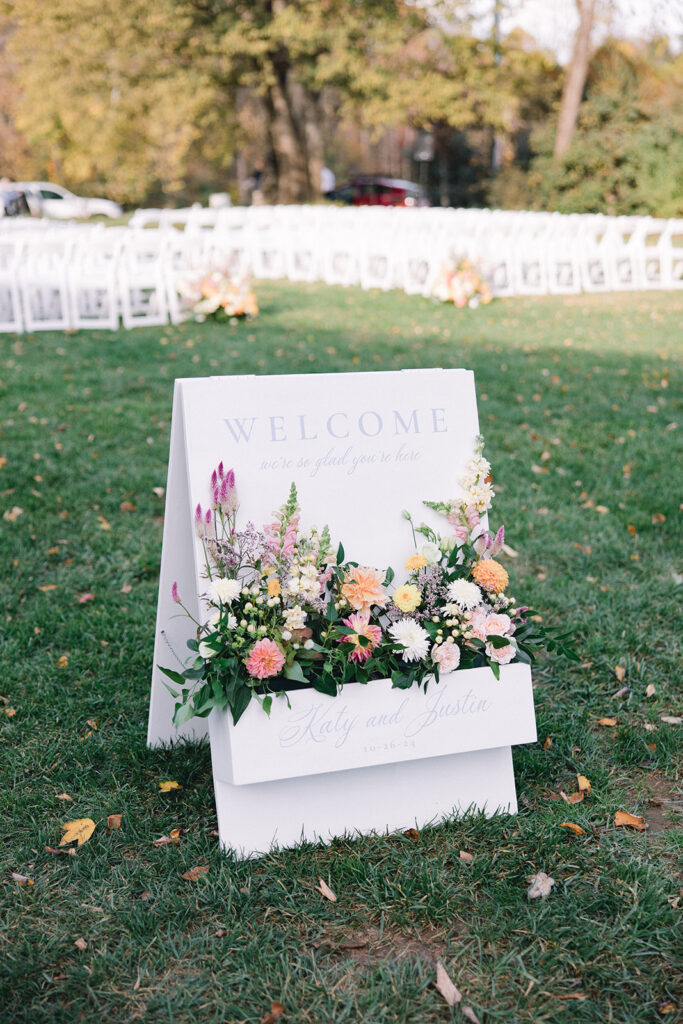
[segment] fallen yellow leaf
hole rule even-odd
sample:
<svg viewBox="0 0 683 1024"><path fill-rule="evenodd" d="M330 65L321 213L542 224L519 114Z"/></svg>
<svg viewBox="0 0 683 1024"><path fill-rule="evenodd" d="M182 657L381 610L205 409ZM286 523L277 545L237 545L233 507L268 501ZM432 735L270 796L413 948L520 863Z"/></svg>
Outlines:
<svg viewBox="0 0 683 1024"><path fill-rule="evenodd" d="M543 744L543 749L546 750L550 749L552 745L552 741L549 735L548 735L545 740Z"/></svg>
<svg viewBox="0 0 683 1024"><path fill-rule="evenodd" d="M578 824L570 822L560 822L560 827L566 828L573 832L576 835L584 835L587 833Z"/></svg>
<svg viewBox="0 0 683 1024"><path fill-rule="evenodd" d="M617 719L613 717L604 717L598 720L598 724L605 727L612 727L617 725Z"/></svg>
<svg viewBox="0 0 683 1024"><path fill-rule="evenodd" d="M635 526L631 524L627 524L627 529L630 535L634 537L637 535L637 530Z"/></svg>
<svg viewBox="0 0 683 1024"><path fill-rule="evenodd" d="M158 846L166 845L166 844L179 842L181 835L181 829L177 828L171 830L168 836L164 835L153 841L153 845Z"/></svg>
<svg viewBox="0 0 683 1024"><path fill-rule="evenodd" d="M337 902L337 896L326 883L322 878L319 878L319 886L315 887L325 898L331 902Z"/></svg>
<svg viewBox="0 0 683 1024"><path fill-rule="evenodd" d="M56 589L56 585L52 584L46 584L48 585L39 586L38 590L39 589L42 592L48 592L52 591Z"/></svg>
<svg viewBox="0 0 683 1024"><path fill-rule="evenodd" d="M442 996L447 1004L452 1007L461 1001L462 995L450 978L441 961L437 959L436 966L436 977L435 986L437 990Z"/></svg>
<svg viewBox="0 0 683 1024"><path fill-rule="evenodd" d="M105 531L111 531L111 525L103 516L97 516L98 520L100 524L100 528Z"/></svg>
<svg viewBox="0 0 683 1024"><path fill-rule="evenodd" d="M278 1001L272 1001L270 1010L266 1012L261 1021L261 1024L275 1024L285 1011L285 1006Z"/></svg>
<svg viewBox="0 0 683 1024"><path fill-rule="evenodd" d="M34 880L20 873L12 872L11 878L20 885L25 885L30 886L34 885Z"/></svg>
<svg viewBox="0 0 683 1024"><path fill-rule="evenodd" d="M584 776L579 774L577 777L578 787L580 792L585 792L590 794L591 790L591 784L589 780Z"/></svg>
<svg viewBox="0 0 683 1024"><path fill-rule="evenodd" d="M79 847L89 840L93 833L96 827L96 823L91 818L83 818L64 823L61 827L65 834L61 838L59 845L62 846L75 841Z"/></svg>
<svg viewBox="0 0 683 1024"><path fill-rule="evenodd" d="M195 881L204 875L208 874L209 870L209 866L205 865L200 865L189 870L181 875L184 880Z"/></svg>
<svg viewBox="0 0 683 1024"><path fill-rule="evenodd" d="M176 781L164 781L159 783L159 788L161 792L169 792L175 790L181 790L183 787Z"/></svg>
<svg viewBox="0 0 683 1024"><path fill-rule="evenodd" d="M65 654L59 657L57 664L57 668L64 668L68 666L68 658Z"/></svg>
<svg viewBox="0 0 683 1024"><path fill-rule="evenodd" d="M626 669L620 665L615 665L615 673L616 677L619 682L623 682L625 678L626 674Z"/></svg>
<svg viewBox="0 0 683 1024"><path fill-rule="evenodd" d="M640 831L646 830L648 826L643 817L633 815L628 812L618 811L615 815L614 823L616 827L630 827Z"/></svg>
<svg viewBox="0 0 683 1024"><path fill-rule="evenodd" d="M656 690L655 685L651 683L647 685L646 690L646 697L649 698L656 694Z"/></svg>
<svg viewBox="0 0 683 1024"><path fill-rule="evenodd" d="M5 521L14 522L22 515L24 510L17 506L15 506L10 509L6 510L3 514L3 518Z"/></svg>

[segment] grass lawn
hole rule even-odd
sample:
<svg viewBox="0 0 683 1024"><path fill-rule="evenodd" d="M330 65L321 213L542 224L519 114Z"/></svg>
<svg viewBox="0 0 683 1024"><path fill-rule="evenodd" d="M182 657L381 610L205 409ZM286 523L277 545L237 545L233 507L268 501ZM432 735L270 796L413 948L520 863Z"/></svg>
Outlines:
<svg viewBox="0 0 683 1024"><path fill-rule="evenodd" d="M661 720L681 715L679 564L675 565L680 488L680 409L676 409L676 359L682 354L683 295L660 293L507 300L470 312L403 295L264 282L257 288L263 312L253 323L222 327L209 324L118 332L0 336L0 540L2 789L0 1022L259 1023L277 1000L285 1006L282 1024L417 1024L466 1019L461 1008L449 1009L433 985L435 959L440 958L480 1022L674 1022L682 1011L680 920L680 725ZM546 658L535 670L539 743L514 750L520 814L450 821L416 837L346 838L238 864L218 850L208 747L147 751L145 741L164 502L173 379L177 376L391 369L422 366L469 367L476 373L481 421L499 492L493 512L519 556L507 562L516 593L551 620L576 627L581 665ZM93 838L73 856L56 853L63 822L86 816L98 822ZM527 877L543 870L557 882L545 900L527 899ZM646 817L647 832L614 827L618 809ZM577 792L576 774L588 776L593 792L574 806L559 795ZM329 903L314 889L322 876L339 900ZM152 840L181 828L180 841L155 847ZM180 877L198 864L210 869L196 881ZM161 793L162 780L176 780L183 789ZM107 816L121 814L121 828L107 830ZM562 822L577 823L586 834L574 835Z"/></svg>

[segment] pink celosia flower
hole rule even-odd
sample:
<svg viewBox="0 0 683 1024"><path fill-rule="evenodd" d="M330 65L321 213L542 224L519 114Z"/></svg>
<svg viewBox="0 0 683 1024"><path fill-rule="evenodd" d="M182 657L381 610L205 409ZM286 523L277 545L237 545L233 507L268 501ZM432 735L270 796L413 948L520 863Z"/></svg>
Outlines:
<svg viewBox="0 0 683 1024"><path fill-rule="evenodd" d="M285 662L285 657L281 649L274 641L265 638L256 642L250 651L246 663L247 672L253 677L261 679L272 677L279 673Z"/></svg>
<svg viewBox="0 0 683 1024"><path fill-rule="evenodd" d="M455 670L458 666L460 662L460 649L456 643L443 643L433 648L431 656L433 662L439 664L441 672L445 673L449 673Z"/></svg>
<svg viewBox="0 0 683 1024"><path fill-rule="evenodd" d="M176 603L181 603L181 599L179 593L177 580L172 583L171 594L172 600Z"/></svg>
<svg viewBox="0 0 683 1024"><path fill-rule="evenodd" d="M501 665L505 665L512 661L516 653L516 648L512 645L507 645L504 647L496 648L490 643L486 643L486 652L489 658Z"/></svg>
<svg viewBox="0 0 683 1024"><path fill-rule="evenodd" d="M350 643L354 645L349 655L349 660L359 663L365 662L371 655L372 651L381 641L382 632L380 626L369 625L369 614L352 614L346 619L342 620L345 625L354 630L354 633L339 639L340 643ZM365 637L370 643L363 646L360 642L359 637Z"/></svg>

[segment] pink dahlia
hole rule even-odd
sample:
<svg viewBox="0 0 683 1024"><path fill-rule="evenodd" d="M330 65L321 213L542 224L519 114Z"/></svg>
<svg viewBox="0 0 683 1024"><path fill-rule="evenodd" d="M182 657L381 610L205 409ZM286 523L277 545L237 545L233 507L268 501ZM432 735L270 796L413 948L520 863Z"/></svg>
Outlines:
<svg viewBox="0 0 683 1024"><path fill-rule="evenodd" d="M361 663L365 662L371 655L373 649L379 644L382 634L381 628L369 624L369 614L353 614L343 620L343 624L354 630L353 634L340 638L339 642L351 643L354 645L349 655L349 660ZM365 638L370 642L364 645L360 643L360 636Z"/></svg>
<svg viewBox="0 0 683 1024"><path fill-rule="evenodd" d="M247 672L253 677L262 679L278 675L285 662L285 657L279 646L272 640L265 638L256 642L250 651L246 663Z"/></svg>

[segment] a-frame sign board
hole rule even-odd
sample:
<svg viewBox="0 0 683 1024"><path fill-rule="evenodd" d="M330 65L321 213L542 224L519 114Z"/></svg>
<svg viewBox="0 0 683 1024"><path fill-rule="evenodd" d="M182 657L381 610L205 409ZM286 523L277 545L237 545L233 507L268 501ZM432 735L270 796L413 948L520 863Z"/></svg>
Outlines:
<svg viewBox="0 0 683 1024"><path fill-rule="evenodd" d="M177 582L185 606L201 621L202 549L193 527L194 507L209 502L209 475L220 460L235 471L240 502L239 523L253 522L259 529L286 498L292 480L297 484L304 527L329 525L334 543L341 541L349 557L370 566L400 570L415 547L402 510L444 532L444 521L422 505L422 500L455 498L479 432L473 374L464 370L429 369L374 373L177 379L175 387L148 739L151 746L207 735L207 720L194 720L177 731L172 724L173 703L157 665L179 669L187 653L188 621L171 598L172 583ZM306 838L327 840L334 835L420 826L468 808L516 811L516 799L510 745L536 739L530 675L524 666L513 666L508 690L487 670L475 670L480 721L475 729L460 714L452 753L435 755L427 734L403 761L388 733L363 747L372 763L322 757L311 734L309 755L296 754L296 768L279 749L277 737L292 729L284 701L276 702L270 719L253 703L237 727L211 722L212 757L221 842L247 857ZM237 749L249 746L250 730L271 730L274 748L266 732L263 757L273 770L240 771ZM449 677L451 708L474 704L462 671ZM341 708L340 699L304 691L304 701L314 699ZM360 711L354 718L358 731L377 718ZM302 709L304 714L322 714L317 705ZM384 745L392 753L376 753Z"/></svg>

